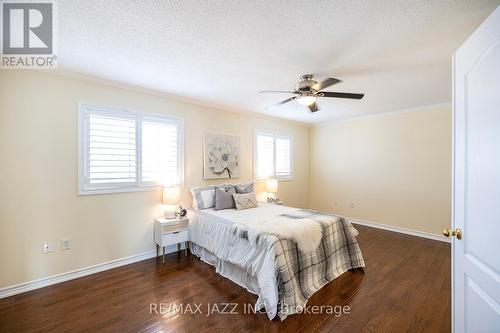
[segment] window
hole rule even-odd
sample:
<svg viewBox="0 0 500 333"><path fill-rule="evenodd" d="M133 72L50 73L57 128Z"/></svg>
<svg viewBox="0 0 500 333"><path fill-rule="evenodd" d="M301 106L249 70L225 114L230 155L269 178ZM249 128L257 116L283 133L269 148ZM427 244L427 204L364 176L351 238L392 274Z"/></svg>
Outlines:
<svg viewBox="0 0 500 333"><path fill-rule="evenodd" d="M264 179L272 177L280 179L292 179L292 137L290 136L281 135L263 132L255 132L255 167L255 179Z"/></svg>
<svg viewBox="0 0 500 333"><path fill-rule="evenodd" d="M86 194L131 191L155 187L165 184L170 185L177 185L181 183L182 177L182 137L183 127L182 120L173 118L153 116L139 113L118 111L106 108L84 105L80 105L79 110L79 194Z"/></svg>

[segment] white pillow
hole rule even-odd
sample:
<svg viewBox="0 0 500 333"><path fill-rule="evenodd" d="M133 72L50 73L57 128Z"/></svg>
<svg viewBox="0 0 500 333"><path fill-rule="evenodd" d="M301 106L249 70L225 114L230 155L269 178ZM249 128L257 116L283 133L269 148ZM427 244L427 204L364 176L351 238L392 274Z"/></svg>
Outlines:
<svg viewBox="0 0 500 333"><path fill-rule="evenodd" d="M215 207L215 186L207 186L205 187L195 187L190 190L193 198L192 205L193 208L199 210Z"/></svg>
<svg viewBox="0 0 500 333"><path fill-rule="evenodd" d="M227 185L234 186L230 184L217 184L215 185L193 187L190 191L192 195L192 208L198 210L206 209L215 207L215 187L221 187L226 188Z"/></svg>

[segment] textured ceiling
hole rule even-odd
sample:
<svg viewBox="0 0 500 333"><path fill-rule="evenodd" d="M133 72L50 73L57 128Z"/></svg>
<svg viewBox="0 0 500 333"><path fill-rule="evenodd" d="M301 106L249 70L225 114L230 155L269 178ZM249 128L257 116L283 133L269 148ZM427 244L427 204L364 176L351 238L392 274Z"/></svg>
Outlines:
<svg viewBox="0 0 500 333"><path fill-rule="evenodd" d="M260 112L304 122L312 123L447 102L451 101L451 58L453 53L494 9L500 0L452 1L413 0L409 1L215 1L82 1L67 0L58 2L59 65L61 69L77 72L205 101L237 110ZM266 111L265 107L290 96L257 94L258 90L287 90L292 88L301 74L314 73L319 79L331 76L345 81L326 90L366 93L362 101L343 100L322 98L319 102L320 111L312 114L296 102Z"/></svg>

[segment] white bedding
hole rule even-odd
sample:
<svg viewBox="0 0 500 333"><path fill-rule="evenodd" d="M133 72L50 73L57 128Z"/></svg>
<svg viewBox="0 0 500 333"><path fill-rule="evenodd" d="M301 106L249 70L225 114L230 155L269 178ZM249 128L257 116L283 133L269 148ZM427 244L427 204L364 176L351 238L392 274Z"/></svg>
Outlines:
<svg viewBox="0 0 500 333"><path fill-rule="evenodd" d="M259 203L259 207L239 211L231 209L216 211L209 209L189 212L190 221L189 226L190 241L195 244L190 249L203 260L215 266L217 272L245 288L249 291L259 296L256 304L257 308L265 308L270 319L276 316L278 297L278 288L276 278L277 274L274 261L275 255L272 250L261 247L253 247L247 240L232 232L231 226L241 220L265 216L274 216L291 211L295 211L298 209L284 206Z"/></svg>
<svg viewBox="0 0 500 333"><path fill-rule="evenodd" d="M229 209L222 210L216 211L212 209L208 209L197 211L200 215L211 216L215 216L222 222L233 224L242 221L248 220L253 218L268 217L278 216L281 214L299 211L301 209L281 205L267 204L269 203L259 202L259 206L255 208L241 210Z"/></svg>
<svg viewBox="0 0 500 333"><path fill-rule="evenodd" d="M252 246L247 239L242 238L239 234L234 232L234 225L243 221L256 218L270 218L289 213L296 213L302 209L278 205L273 205L265 203L259 203L259 207L245 210L236 210L232 209L216 211L209 209L197 211L189 211L190 222L189 227L189 236L192 243L191 251L205 262L215 266L217 272L259 296L255 308L260 309L265 308L268 318L272 319L276 316L279 297L278 293L277 270L275 266L275 247Z"/></svg>

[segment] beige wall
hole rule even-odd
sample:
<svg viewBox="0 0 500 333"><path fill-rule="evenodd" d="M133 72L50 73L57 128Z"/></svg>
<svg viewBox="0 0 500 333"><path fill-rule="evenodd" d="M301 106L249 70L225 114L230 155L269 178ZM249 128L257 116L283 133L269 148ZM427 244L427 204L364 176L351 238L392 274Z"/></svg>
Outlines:
<svg viewBox="0 0 500 333"><path fill-rule="evenodd" d="M137 111L183 117L185 122L185 171L186 187L209 183L203 180L202 141L203 133L217 133L241 136L242 152L242 169L240 181L253 179L253 128L278 131L294 135L294 180L280 182L280 197L292 206L307 207L309 202L309 128L267 117L253 116L219 110L169 98L39 72L23 71L0 71L0 223L0 288L153 250L152 236L152 219L162 214L159 191L77 196L77 102L83 102ZM41 254L42 241L54 241L57 251L47 254ZM71 238L73 243L70 251L60 251L60 243L63 238ZM184 190L184 201L189 196ZM211 181L218 184L224 181ZM263 190L262 184L257 188Z"/></svg>
<svg viewBox="0 0 500 333"><path fill-rule="evenodd" d="M83 102L143 112L183 117L185 124L185 189L183 193L184 205L188 202L187 188L197 185L223 181L203 181L202 133L216 133L242 136L242 176L238 182L253 179L253 132L255 128L291 134L294 138L294 181L280 182L280 196L288 205L334 212L364 220L434 233L449 225L450 216L451 150L451 107L440 107L425 111L402 113L330 123L311 128L298 124L272 118L224 111L166 96L154 95L144 90L118 88L112 85L29 71L0 71L0 251L0 288L153 250L152 237L152 218L162 215L159 190L154 191L84 196L77 196L77 102ZM54 241L55 253L41 254L42 241ZM60 251L60 240L70 237L73 242L71 251ZM257 189L263 191L263 184L258 184Z"/></svg>
<svg viewBox="0 0 500 333"><path fill-rule="evenodd" d="M359 219L432 233L439 234L441 229L450 225L451 195L451 106L432 108L424 111L396 113L373 117L368 117L325 124L311 129L310 204L311 208L340 214Z"/></svg>

